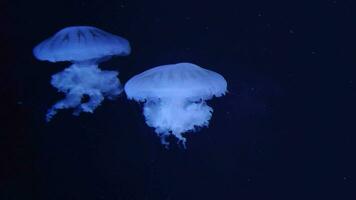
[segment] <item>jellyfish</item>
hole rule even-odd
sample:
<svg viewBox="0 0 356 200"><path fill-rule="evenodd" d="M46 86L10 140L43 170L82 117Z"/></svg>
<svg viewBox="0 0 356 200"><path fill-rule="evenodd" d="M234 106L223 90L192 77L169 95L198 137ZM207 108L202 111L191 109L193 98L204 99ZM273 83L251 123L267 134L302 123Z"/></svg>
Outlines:
<svg viewBox="0 0 356 200"><path fill-rule="evenodd" d="M124 56L129 55L131 50L129 42L123 38L109 33L95 27L87 26L73 26L62 29L54 35L36 46L33 50L33 54L38 60L54 62L67 61L71 62L71 65L63 71L52 76L51 84L61 92L65 93L66 97L53 105L47 112L46 117L46 121L50 121L59 109L63 109L74 108L73 115L78 115L82 112L87 112L92 113L101 103L105 98L112 99L118 96L123 90L119 79L117 77L119 72L102 70L98 68L98 64L109 59L113 56Z"/></svg>
<svg viewBox="0 0 356 200"><path fill-rule="evenodd" d="M125 92L128 98L140 102L144 102L143 112L147 125L155 129L155 133L160 137L162 144L168 147L169 143L167 140L168 136L173 135L177 140L181 144L185 147L186 139L182 134L188 132L194 132L199 127L207 127L212 116L213 110L205 101L215 97L219 97L225 94L227 90L227 83L223 76L215 72L203 68L191 63L178 63L168 65L158 66L143 72L131 78L125 85Z"/></svg>

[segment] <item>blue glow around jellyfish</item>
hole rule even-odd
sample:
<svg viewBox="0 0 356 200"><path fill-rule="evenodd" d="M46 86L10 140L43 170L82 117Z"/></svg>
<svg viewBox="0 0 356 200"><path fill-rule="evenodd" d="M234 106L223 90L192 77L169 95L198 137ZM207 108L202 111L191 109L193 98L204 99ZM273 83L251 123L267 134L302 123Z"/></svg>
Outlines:
<svg viewBox="0 0 356 200"><path fill-rule="evenodd" d="M101 104L105 97L111 99L119 95L122 91L122 87L118 78L117 79L118 72L112 71L103 71L98 68L98 64L103 61L109 59L112 55L125 56L130 54L131 49L128 41L121 37L109 33L94 27L86 26L75 26L62 29L53 36L47 39L35 47L33 51L34 56L40 60L53 62L68 61L72 63L67 69L52 76L51 84L61 92L66 93L66 98L53 105L47 112L46 119L49 122L59 109L75 108L74 114L77 115L81 112L93 112L95 108ZM90 99L86 102L82 102L83 95L87 95Z"/></svg>
<svg viewBox="0 0 356 200"><path fill-rule="evenodd" d="M156 133L161 139L162 144L168 146L167 136L171 135L175 136L185 147L186 139L182 134L186 132L193 131L198 127L203 127L208 126L213 110L205 101L215 97L219 97L225 94L227 90L227 82L220 74L200 67L194 64L188 63L179 63L177 64L159 66L148 70L135 76L128 81L125 86L125 91L129 99L144 102L143 113L145 117L147 125L154 128Z"/></svg>

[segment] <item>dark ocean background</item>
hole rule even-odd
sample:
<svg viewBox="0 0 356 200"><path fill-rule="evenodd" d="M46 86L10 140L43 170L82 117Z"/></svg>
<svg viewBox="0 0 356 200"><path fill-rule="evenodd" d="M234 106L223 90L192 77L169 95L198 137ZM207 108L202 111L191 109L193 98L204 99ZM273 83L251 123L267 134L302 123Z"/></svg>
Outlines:
<svg viewBox="0 0 356 200"><path fill-rule="evenodd" d="M211 1L77 0L48 1L4 0L0 2L0 63L0 107L0 200L7 200L112 200L145 200L292 199L356 199L355 168L355 123L356 3L352 0L346 0L226 1ZM115 57L99 66L103 69L120 71L119 78L123 84L134 75L155 66L180 62L191 62L222 74L228 82L229 93L222 97L207 101L214 111L209 127L188 135L187 149L183 149L173 141L169 149L164 148L152 129L145 124L141 105L136 102L127 100L124 93L115 101L105 100L93 115L84 113L77 117L71 115L72 110L60 111L50 123L45 123L45 113L50 106L64 96L49 84L51 75L60 72L71 63L52 63L36 60L32 54L33 47L62 28L77 25L91 25L126 38L131 42L132 54L126 57Z"/></svg>

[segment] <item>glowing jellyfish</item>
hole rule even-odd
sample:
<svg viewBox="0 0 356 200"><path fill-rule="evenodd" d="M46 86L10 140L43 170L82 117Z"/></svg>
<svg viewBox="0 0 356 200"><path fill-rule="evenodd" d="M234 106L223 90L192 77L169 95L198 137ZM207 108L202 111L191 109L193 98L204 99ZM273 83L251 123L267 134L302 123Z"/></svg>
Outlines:
<svg viewBox="0 0 356 200"><path fill-rule="evenodd" d="M162 144L168 145L167 137L173 134L185 147L186 138L181 135L189 131L193 131L198 127L208 126L210 119L212 115L213 109L206 104L205 100L211 99L214 96L219 97L225 94L227 90L227 82L220 74L200 67L194 64L188 63L177 63L179 64L166 65L155 67L135 76L128 81L125 86L125 91L129 99L145 102L143 112L148 126L155 128L155 131L161 139Z"/></svg>
<svg viewBox="0 0 356 200"><path fill-rule="evenodd" d="M112 56L118 55L123 56L130 54L130 46L128 41L123 38L106 32L97 28L88 26L74 26L62 29L53 36L42 42L33 49L33 53L36 58L40 60L53 62L68 61L72 63L70 67L52 76L51 84L61 92L66 93L66 98L56 103L47 111L46 120L49 121L56 114L58 109L75 108L74 114L79 115L81 111L92 113L97 106L99 106L105 97L111 99L119 95L123 89L117 76L119 72L113 71L103 71L98 68L98 64L103 61L107 60ZM87 101L83 102L84 94L89 97Z"/></svg>

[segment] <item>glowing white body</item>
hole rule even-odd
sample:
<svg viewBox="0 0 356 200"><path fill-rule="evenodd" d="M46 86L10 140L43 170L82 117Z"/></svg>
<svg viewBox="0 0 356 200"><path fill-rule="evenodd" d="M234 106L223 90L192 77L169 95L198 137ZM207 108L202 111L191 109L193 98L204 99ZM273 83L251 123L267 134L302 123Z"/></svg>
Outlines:
<svg viewBox="0 0 356 200"><path fill-rule="evenodd" d="M125 91L128 97L137 101L144 101L143 113L145 117L147 125L154 128L158 136L160 136L162 144L168 145L167 137L173 134L185 147L186 139L182 134L191 131L195 131L197 127L205 127L209 125L209 121L212 116L213 109L206 104L205 100L224 95L227 89L227 84L225 79L219 74L190 63L178 63L178 64L159 66L148 70L131 78L125 85Z"/></svg>
<svg viewBox="0 0 356 200"><path fill-rule="evenodd" d="M73 26L62 29L51 37L38 44L33 50L34 56L38 59L52 62L67 61L72 62L71 66L63 71L52 76L51 84L61 92L66 93L66 98L58 102L49 109L46 116L46 120L50 121L52 117L56 114L59 109L76 108L73 114L77 115L81 112L88 112L92 113L97 106L99 106L105 97L111 99L120 94L122 90L119 79L117 78L118 72L112 71L102 71L97 67L99 63L110 58L112 56L119 55L124 56L130 54L131 49L129 42L125 39L91 26ZM88 102L81 102L84 95L88 96Z"/></svg>

